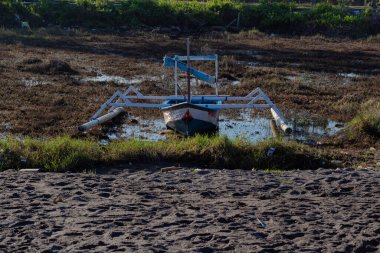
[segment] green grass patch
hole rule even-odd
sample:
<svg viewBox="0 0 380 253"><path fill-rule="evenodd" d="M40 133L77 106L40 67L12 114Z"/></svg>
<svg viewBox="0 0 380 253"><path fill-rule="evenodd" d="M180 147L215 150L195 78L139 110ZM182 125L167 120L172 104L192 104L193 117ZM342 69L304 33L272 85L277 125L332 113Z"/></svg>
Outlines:
<svg viewBox="0 0 380 253"><path fill-rule="evenodd" d="M267 169L276 170L299 169L310 169L319 167L323 161L304 146L298 143L285 141L278 139L271 139L255 144L240 139L232 140L222 136L197 136L190 138L152 142L137 140L122 140L114 141L105 146L94 140L76 139L65 136L42 140L27 138L23 140L19 140L13 137L9 137L0 141L0 170L11 169L17 169L25 167L34 167L41 168L47 171L75 171L92 170L98 165L112 166L117 163L138 162L164 162L189 163L209 167L235 169ZM267 156L268 148L275 148L274 156Z"/></svg>
<svg viewBox="0 0 380 253"><path fill-rule="evenodd" d="M360 140L361 137L367 136L375 140L379 141L380 135L380 103L373 100L371 100L361 106L361 108L357 115L350 121L348 125L348 129L347 133L350 140Z"/></svg>
<svg viewBox="0 0 380 253"><path fill-rule="evenodd" d="M89 169L94 166L96 162L100 161L103 151L97 142L89 140L82 140L74 139L66 136L64 137L58 137L46 140L42 140L27 138L21 141L11 137L0 141L1 154L0 161L0 171L9 168L20 168L24 166L42 168L48 171L61 171L81 169Z"/></svg>
<svg viewBox="0 0 380 253"><path fill-rule="evenodd" d="M0 24L9 27L20 27L19 22L15 18L15 14L19 15L21 19L30 23L33 28L52 25L110 29L117 28L132 28L166 26L178 26L187 30L197 31L201 28L207 26L225 26L234 20L240 12L240 28L249 29L255 28L265 32L308 34L326 33L331 34L343 33L354 36L380 33L379 24L374 22L372 9L368 8L354 15L347 6L338 6L327 3L319 3L306 8L301 8L295 2L278 0L272 1L262 0L255 4L248 4L233 0L208 0L207 2L193 1L161 0L121 0L117 1L99 0L94 1L90 0L57 1L49 0L41 0L33 4L24 5L22 1L10 0L2 0L0 4Z"/></svg>

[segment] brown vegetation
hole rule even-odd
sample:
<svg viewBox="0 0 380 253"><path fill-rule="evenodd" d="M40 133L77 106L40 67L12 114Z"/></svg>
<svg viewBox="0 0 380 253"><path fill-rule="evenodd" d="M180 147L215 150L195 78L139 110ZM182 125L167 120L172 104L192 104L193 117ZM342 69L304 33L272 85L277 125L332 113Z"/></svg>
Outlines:
<svg viewBox="0 0 380 253"><path fill-rule="evenodd" d="M78 135L77 126L86 121L114 91L128 87L114 82L81 82L81 78L103 74L120 76L129 79L140 77L158 77L157 81L147 80L135 86L140 86L143 94L172 94L172 70L162 67L162 57L166 55L183 54L185 49L183 38L171 39L165 35L150 33L132 33L121 36L97 35L78 31L72 32L70 37L63 31L54 35L45 32L36 32L31 35L24 35L11 31L2 31L0 38L0 97L0 132L33 136ZM220 34L214 36L192 37L192 54L218 54L221 58L220 76L230 80L238 79L242 84L233 87L229 82L222 83L222 93L233 95L245 95L257 86L261 87L288 117L299 113L314 117L322 117L348 122L356 115L359 107L368 100L377 100L380 96L380 44L371 39L355 40L326 38L322 36L287 38L260 34L254 38L247 37L246 34ZM161 113L157 110L129 110L131 114L147 117L157 116ZM207 71L212 71L212 64L200 64L199 67ZM208 92L212 89L203 85L198 89L202 92ZM97 136L102 132L98 127L89 134Z"/></svg>

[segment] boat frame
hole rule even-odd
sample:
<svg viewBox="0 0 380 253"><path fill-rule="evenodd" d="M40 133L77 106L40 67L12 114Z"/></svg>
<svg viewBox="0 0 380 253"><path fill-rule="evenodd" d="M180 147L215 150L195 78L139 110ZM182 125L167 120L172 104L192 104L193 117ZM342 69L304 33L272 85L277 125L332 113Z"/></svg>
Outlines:
<svg viewBox="0 0 380 253"><path fill-rule="evenodd" d="M108 107L108 113L112 113L116 111L120 113L129 107L132 108L156 108L161 109L170 106L170 105L163 103L144 103L144 100L154 100L158 101L173 100L181 100L186 101L186 96L147 96L140 93L138 89L131 85L126 91L122 92L118 90L109 98L91 118L89 122L81 126L81 130L85 130L89 128L104 122L99 121L99 117ZM270 109L273 116L283 131L287 133L292 130L287 125L286 120L282 113L264 92L260 88L256 88L246 96L206 95L193 95L191 99L229 102L232 101L241 101L247 103L229 104L197 104L198 106L206 108L218 110L225 109L242 109L246 108L257 109ZM143 102L133 101L135 100L139 100ZM86 124L88 124L88 128Z"/></svg>
<svg viewBox="0 0 380 253"><path fill-rule="evenodd" d="M272 115L282 130L286 133L292 132L283 114L263 91L258 87L245 96L237 96L219 95L218 86L218 55L190 56L188 48L188 56L182 56L176 55L172 58L168 57L164 57L164 66L174 67L174 76L175 82L174 95L168 96L154 96L150 95L146 96L139 92L139 89L132 85L124 91L117 90L99 109L90 119L91 120L78 128L83 131L106 121L116 116L128 108L154 108L163 109L173 105L164 102L170 100L174 100L180 103L186 102L190 104L196 100L196 106L209 110L236 109L242 109L246 108L257 109L270 109ZM199 79L214 85L215 87L215 95L191 95L190 90L190 74ZM203 72L190 67L190 61L215 61L215 75L211 76ZM184 96L178 95L178 70L187 71L188 94ZM147 100L152 101L162 101L154 103L146 102ZM202 103L202 101L210 101L215 103ZM101 115L108 109L108 113L102 116ZM187 59L187 64L183 63ZM221 103L216 102L221 101Z"/></svg>

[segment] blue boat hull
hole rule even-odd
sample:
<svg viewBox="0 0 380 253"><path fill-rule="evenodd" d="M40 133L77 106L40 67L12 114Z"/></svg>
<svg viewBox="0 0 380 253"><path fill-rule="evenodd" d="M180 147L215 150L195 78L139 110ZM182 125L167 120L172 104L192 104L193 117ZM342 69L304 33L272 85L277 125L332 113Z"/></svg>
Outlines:
<svg viewBox="0 0 380 253"><path fill-rule="evenodd" d="M166 126L171 129L185 136L192 136L196 134L203 134L216 132L218 128L219 111L214 109L207 108L191 103L184 102L184 103L175 104L162 109L163 111Z"/></svg>

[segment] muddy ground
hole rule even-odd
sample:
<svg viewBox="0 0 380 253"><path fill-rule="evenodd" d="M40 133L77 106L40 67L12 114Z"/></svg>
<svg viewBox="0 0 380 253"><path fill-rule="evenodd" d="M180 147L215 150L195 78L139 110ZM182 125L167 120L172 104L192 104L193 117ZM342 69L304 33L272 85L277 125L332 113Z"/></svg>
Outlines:
<svg viewBox="0 0 380 253"><path fill-rule="evenodd" d="M48 33L40 30L26 35L11 31L1 31L0 38L0 133L39 137L66 134L78 136L77 127L91 117L106 99L118 89L125 89L129 84L119 84L113 81L98 82L82 80L86 78L102 75L111 75L133 80L137 78L143 82L134 85L141 87L142 94L173 94L172 70L162 67L163 55L185 54L185 38L174 38L165 34L143 33L133 33L121 35L102 35L76 31ZM286 116L303 115L307 118L328 119L347 122L356 114L360 104L380 98L380 42L364 40L332 39L319 36L290 38L264 35L229 34L209 34L200 36L192 36L192 54L219 54L220 60L221 93L231 95L246 95L256 87L261 87ZM356 157L366 163L368 159L361 159L368 151L370 147L378 148L375 140L367 140L356 148L340 146L337 153ZM129 110L133 116L154 117L160 116L160 112L156 110ZM212 88L204 84L195 89L194 93L212 92ZM90 131L87 135L99 137L104 129L99 127ZM214 67L211 63L198 65L201 69L210 72ZM376 150L369 155L370 164L376 163Z"/></svg>

